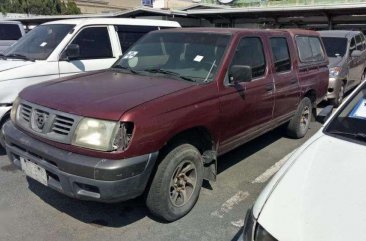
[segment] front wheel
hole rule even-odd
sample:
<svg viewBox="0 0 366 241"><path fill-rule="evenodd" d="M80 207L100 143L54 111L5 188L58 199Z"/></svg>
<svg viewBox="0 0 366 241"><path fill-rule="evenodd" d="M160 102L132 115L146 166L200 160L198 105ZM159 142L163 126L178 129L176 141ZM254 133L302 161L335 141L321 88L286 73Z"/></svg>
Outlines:
<svg viewBox="0 0 366 241"><path fill-rule="evenodd" d="M310 122L312 118L312 103L310 99L306 97L301 101L295 114L290 121L287 128L287 133L290 137L298 139L304 137L307 132L309 128Z"/></svg>
<svg viewBox="0 0 366 241"><path fill-rule="evenodd" d="M146 204L152 214L166 221L174 221L186 215L193 207L198 199L199 193L202 185L203 175L203 164L200 152L193 146L189 144L182 144L169 152L158 165L157 170L147 194Z"/></svg>

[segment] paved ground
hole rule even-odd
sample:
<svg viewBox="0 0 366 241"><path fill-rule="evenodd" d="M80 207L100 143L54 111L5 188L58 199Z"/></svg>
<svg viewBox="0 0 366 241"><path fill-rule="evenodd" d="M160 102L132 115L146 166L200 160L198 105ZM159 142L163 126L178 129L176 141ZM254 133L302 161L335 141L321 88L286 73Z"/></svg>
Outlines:
<svg viewBox="0 0 366 241"><path fill-rule="evenodd" d="M22 172L16 170L10 165L4 152L0 150L0 241L15 240L59 241L68 240L141 240L158 241L170 240L210 241L217 240L235 240L239 233L245 213L265 185L266 177L270 176L273 165L295 149L317 131L321 124L313 122L307 137L300 140L294 140L283 137L283 129L277 129L227 154L219 159L219 173L217 182L210 185L206 183L197 204L190 214L178 221L169 224L158 222L151 217L144 206L142 198L118 204L104 204L74 200L64 196L35 182L26 178ZM259 183L251 183L256 179Z"/></svg>

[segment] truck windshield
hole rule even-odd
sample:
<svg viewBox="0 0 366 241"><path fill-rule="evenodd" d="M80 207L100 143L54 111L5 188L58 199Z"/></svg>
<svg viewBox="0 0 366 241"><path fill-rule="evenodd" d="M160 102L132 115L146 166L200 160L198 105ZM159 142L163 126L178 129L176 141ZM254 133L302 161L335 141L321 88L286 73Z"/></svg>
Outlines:
<svg viewBox="0 0 366 241"><path fill-rule="evenodd" d="M326 128L324 133L343 138L360 142L366 142L366 86L364 83L363 86L354 97L350 99L347 103L342 109L337 116L335 116Z"/></svg>
<svg viewBox="0 0 366 241"><path fill-rule="evenodd" d="M138 42L123 55L120 61L118 61L113 67L128 70L132 73L142 73L148 75L167 76L175 78L179 78L183 80L202 83L212 81L217 71L231 36L222 34L211 33L181 32L155 32L147 35Z"/></svg>
<svg viewBox="0 0 366 241"><path fill-rule="evenodd" d="M63 40L67 34L75 25L65 24L52 24L48 25L41 25L32 30L7 50L4 55L9 58L16 58L36 60L44 60L48 58L48 57L59 44Z"/></svg>
<svg viewBox="0 0 366 241"><path fill-rule="evenodd" d="M343 57L345 54L347 50L347 38L337 37L322 37L322 40L324 44L328 57Z"/></svg>
<svg viewBox="0 0 366 241"><path fill-rule="evenodd" d="M21 31L18 24L9 24L1 23L0 26L0 40L18 40L22 35Z"/></svg>

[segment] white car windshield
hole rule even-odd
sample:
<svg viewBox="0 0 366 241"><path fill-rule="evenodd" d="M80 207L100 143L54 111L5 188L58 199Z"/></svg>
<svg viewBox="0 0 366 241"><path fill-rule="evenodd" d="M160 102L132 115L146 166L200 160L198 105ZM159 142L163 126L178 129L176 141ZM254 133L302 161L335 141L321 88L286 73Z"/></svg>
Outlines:
<svg viewBox="0 0 366 241"><path fill-rule="evenodd" d="M183 32L155 32L149 34L137 43L124 54L120 61L116 63L115 68L126 69L134 73L142 73L148 75L167 75L188 81L199 82L207 82L213 80L230 39L231 35L211 33Z"/></svg>
<svg viewBox="0 0 366 241"><path fill-rule="evenodd" d="M352 140L359 142L366 142L366 85L364 84L362 88L344 105L338 115L334 117L327 127L326 127L324 132L335 136Z"/></svg>
<svg viewBox="0 0 366 241"><path fill-rule="evenodd" d="M65 24L51 24L47 25L41 25L32 30L23 37L6 51L4 55L5 58L16 58L28 60L44 60L48 58L48 57L75 25Z"/></svg>

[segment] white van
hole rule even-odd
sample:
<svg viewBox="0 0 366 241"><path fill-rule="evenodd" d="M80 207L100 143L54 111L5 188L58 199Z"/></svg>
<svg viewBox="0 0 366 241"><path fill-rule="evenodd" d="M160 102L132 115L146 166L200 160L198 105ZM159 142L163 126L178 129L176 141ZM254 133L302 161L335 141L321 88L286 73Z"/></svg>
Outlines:
<svg viewBox="0 0 366 241"><path fill-rule="evenodd" d="M35 28L23 37L3 54L0 54L0 129L5 121L9 118L9 113L12 104L19 92L24 88L30 85L49 80L79 73L103 69L110 68L122 54L124 52L141 37L148 32L155 30L180 27L179 23L170 21L139 19L107 18L90 18L86 19L75 19L50 22L41 25Z"/></svg>

